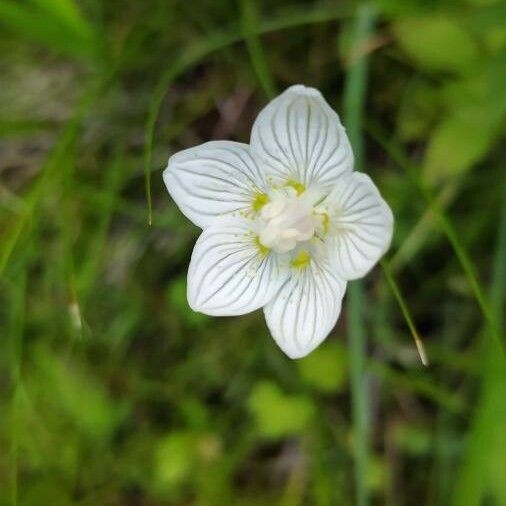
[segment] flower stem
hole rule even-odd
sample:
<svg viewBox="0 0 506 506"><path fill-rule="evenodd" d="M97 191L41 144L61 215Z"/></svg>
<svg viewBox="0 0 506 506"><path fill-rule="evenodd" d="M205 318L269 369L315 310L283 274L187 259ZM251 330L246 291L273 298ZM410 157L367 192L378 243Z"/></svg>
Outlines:
<svg viewBox="0 0 506 506"><path fill-rule="evenodd" d="M423 342L417 330L407 305L394 277L393 276L391 268L388 262L383 259L380 263L383 269L384 274L404 317L413 338L422 363L425 367L429 365L428 359Z"/></svg>
<svg viewBox="0 0 506 506"><path fill-rule="evenodd" d="M365 296L361 282L355 281L350 283L348 295L348 328L349 354L351 381L352 411L354 431L354 470L356 490L356 505L361 506L366 506L370 503L367 485L367 476L369 464L368 417L367 407L368 403L365 373L366 357L366 335L363 310ZM375 12L371 6L363 5L357 10L352 33L352 43L349 54L354 56L349 63L346 77L344 101L345 121L346 126L354 152L357 168L361 168L363 156L362 131L362 119L367 79L367 56L361 49L373 29L375 18Z"/></svg>

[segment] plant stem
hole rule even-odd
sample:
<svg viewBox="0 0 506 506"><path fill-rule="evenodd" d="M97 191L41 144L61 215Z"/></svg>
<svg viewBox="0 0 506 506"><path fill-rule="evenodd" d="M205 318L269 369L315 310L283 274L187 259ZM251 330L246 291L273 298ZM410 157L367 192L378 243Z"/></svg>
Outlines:
<svg viewBox="0 0 506 506"><path fill-rule="evenodd" d="M413 338L422 363L424 366L428 366L429 363L423 342L417 330L407 305L397 283L394 278L388 261L382 260L381 264L384 274L405 319Z"/></svg>
<svg viewBox="0 0 506 506"><path fill-rule="evenodd" d="M369 496L367 486L367 474L369 465L368 416L367 408L368 404L365 373L366 357L366 335L363 310L365 296L361 282L355 281L350 283L348 295L348 332L353 424L354 428L354 455L355 465L354 469L356 490L356 505L365 506L369 504ZM361 50L363 43L369 36L374 26L375 12L371 6L365 5L358 9L354 22L350 54L355 56L349 65L346 78L344 102L345 120L347 129L354 152L357 167L361 168L363 156L362 129L362 119L367 79L367 57Z"/></svg>

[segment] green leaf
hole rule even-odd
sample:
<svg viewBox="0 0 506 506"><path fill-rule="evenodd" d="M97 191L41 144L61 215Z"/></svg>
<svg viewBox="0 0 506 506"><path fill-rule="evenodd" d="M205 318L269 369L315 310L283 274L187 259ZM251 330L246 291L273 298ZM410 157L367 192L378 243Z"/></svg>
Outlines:
<svg viewBox="0 0 506 506"><path fill-rule="evenodd" d="M175 432L170 434L160 441L156 450L155 467L155 475L159 486L163 487L175 485L181 482L185 477L189 475L194 463L197 443L197 439L194 433L185 431Z"/></svg>
<svg viewBox="0 0 506 506"><path fill-rule="evenodd" d="M178 430L170 433L158 441L155 454L155 478L158 488L162 490L169 490L195 475L202 473L202 468L207 469L210 463L214 463L221 458L222 454L221 440L215 434L202 432L195 432L191 430Z"/></svg>
<svg viewBox="0 0 506 506"><path fill-rule="evenodd" d="M465 172L484 157L487 152L494 137L494 131L490 127L487 121L482 121L477 117L457 113L448 117L439 124L429 142L424 165L424 179L431 184L436 184L449 177L455 176Z"/></svg>
<svg viewBox="0 0 506 506"><path fill-rule="evenodd" d="M78 22L78 28L75 20L71 23L61 15L57 16L51 11L47 12L38 8L19 4L11 0L0 0L0 23L17 34L45 45L50 48L72 56L91 58L95 55L97 46L97 38L91 30L87 29L85 24Z"/></svg>
<svg viewBox="0 0 506 506"><path fill-rule="evenodd" d="M258 430L264 436L270 438L277 438L298 433L307 426L314 414L314 407L308 398L298 395L288 395L283 393L275 384L266 381L255 384L247 404L255 419Z"/></svg>
<svg viewBox="0 0 506 506"><path fill-rule="evenodd" d="M335 343L327 343L326 345L316 349L314 352L297 362L300 373L305 382L309 384L316 389L326 393L340 391L345 384L347 376L347 357L342 345Z"/></svg>
<svg viewBox="0 0 506 506"><path fill-rule="evenodd" d="M504 85L506 78L506 48L502 53L492 58L483 60L471 75L450 81L441 88L441 99L447 110L452 110L457 114L465 115L480 123L500 126L506 112L506 89Z"/></svg>
<svg viewBox="0 0 506 506"><path fill-rule="evenodd" d="M44 11L52 17L58 19L74 32L79 33L84 37L89 37L92 33L91 27L82 15L76 3L72 0L32 0L33 4L39 7L40 11Z"/></svg>
<svg viewBox="0 0 506 506"><path fill-rule="evenodd" d="M467 71L478 59L479 54L475 42L467 30L462 27L457 21L441 16L430 16L404 19L395 23L393 27L394 32L402 49L413 59L416 64L428 70L458 72Z"/></svg>
<svg viewBox="0 0 506 506"><path fill-rule="evenodd" d="M446 178L463 173L485 157L492 144L497 138L506 113L506 89L504 85L506 77L506 68L504 64L506 54L485 60L475 67L473 74L451 80L441 88L441 100L449 113L434 130L428 146L424 167L424 176L429 183L436 183Z"/></svg>

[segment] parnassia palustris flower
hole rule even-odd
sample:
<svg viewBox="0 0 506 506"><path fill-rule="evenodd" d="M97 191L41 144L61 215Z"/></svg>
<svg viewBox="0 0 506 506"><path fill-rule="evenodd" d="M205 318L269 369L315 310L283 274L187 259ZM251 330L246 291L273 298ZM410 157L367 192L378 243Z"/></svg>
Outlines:
<svg viewBox="0 0 506 506"><path fill-rule="evenodd" d="M212 141L177 153L170 158L163 176L168 191L186 217L203 229L193 251L188 274L187 296L191 309L213 316L241 315L263 307L268 328L278 345L290 358L300 358L311 352L327 337L338 319L347 281L364 276L388 249L393 231L393 217L390 209L369 177L353 170L353 153L345 131L336 113L327 103L318 90L300 85L291 87L269 103L260 113L253 126L250 144L227 141Z"/></svg>

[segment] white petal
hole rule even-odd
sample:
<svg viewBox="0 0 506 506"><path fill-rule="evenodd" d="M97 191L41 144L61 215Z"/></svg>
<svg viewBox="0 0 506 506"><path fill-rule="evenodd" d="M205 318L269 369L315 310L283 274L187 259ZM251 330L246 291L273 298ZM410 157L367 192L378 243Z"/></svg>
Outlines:
<svg viewBox="0 0 506 506"><path fill-rule="evenodd" d="M256 242L256 236L251 229L251 225L247 220L237 219L219 220L217 225L205 229L197 241L193 251L188 274L188 285L187 294L189 303L193 310L214 316L228 316L244 314L255 310L269 302L287 277L287 269L283 267L279 254L262 254Z"/></svg>
<svg viewBox="0 0 506 506"><path fill-rule="evenodd" d="M252 153L260 159L266 166L265 170L269 172L276 182L281 181L293 180L308 186L312 184L320 185L324 189L330 188L343 173L350 172L353 167L353 155L348 138L336 112L332 110L318 90L300 85L291 87L269 103L260 113L252 129L251 142Z"/></svg>
<svg viewBox="0 0 506 506"><path fill-rule="evenodd" d="M256 194L265 192L266 186L264 177L252 156L248 145L230 141L212 141L177 153L169 159L168 165L163 174L163 179L170 194L181 210L191 221L202 228L210 226L217 217L243 212L250 210Z"/></svg>
<svg viewBox="0 0 506 506"><path fill-rule="evenodd" d="M384 201L375 185L367 175L355 172L341 178L334 189L321 206L329 214L330 228L329 239L335 266L341 276L349 280L362 277L373 267L387 250L390 244L393 232L393 216L388 204Z"/></svg>
<svg viewBox="0 0 506 506"><path fill-rule="evenodd" d="M328 335L335 325L340 313L342 300L347 283L333 273L327 260L318 257L312 259L306 267L293 269L292 274L284 284L280 290L264 308L265 315L267 324L274 339L285 354L292 358L301 358L313 351Z"/></svg>

